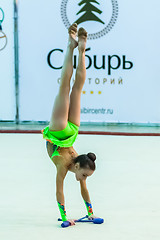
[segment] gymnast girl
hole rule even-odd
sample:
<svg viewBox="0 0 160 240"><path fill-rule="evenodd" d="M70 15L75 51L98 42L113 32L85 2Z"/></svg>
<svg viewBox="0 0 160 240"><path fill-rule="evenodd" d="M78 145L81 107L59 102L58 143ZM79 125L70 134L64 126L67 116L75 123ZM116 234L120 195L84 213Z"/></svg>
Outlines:
<svg viewBox="0 0 160 240"><path fill-rule="evenodd" d="M79 156L73 147L73 143L74 143L78 134L78 130L80 125L80 106L81 94L83 86L85 82L86 75L85 58L85 52L87 37L87 31L83 28L78 29L78 41L76 41L77 31L77 24L75 23L70 26L68 31L69 37L67 49L62 69L61 75L61 79L59 91L54 104L50 122L46 128L42 130L44 140L46 140L47 150L49 156L55 165L57 170L56 183L56 196L61 216L63 221L69 221L71 225L75 225L75 220L68 220L65 209L65 203L63 190L63 186L64 180L68 171L75 173L76 180L80 182L81 194L84 200L87 210L89 219L95 219L93 212L88 190L87 191L86 181L87 177L91 176L95 170L95 163L96 157L94 153L91 153L80 155ZM70 81L72 76L73 70L73 64L72 60L73 56L73 50L78 46L79 53L78 64L76 71L75 81L70 95Z"/></svg>

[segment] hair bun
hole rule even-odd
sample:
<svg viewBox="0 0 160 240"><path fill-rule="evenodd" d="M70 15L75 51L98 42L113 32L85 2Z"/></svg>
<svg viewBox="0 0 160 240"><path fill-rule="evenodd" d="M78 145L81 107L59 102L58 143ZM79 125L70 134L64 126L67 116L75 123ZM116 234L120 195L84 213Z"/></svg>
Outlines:
<svg viewBox="0 0 160 240"><path fill-rule="evenodd" d="M88 157L94 162L96 159L96 155L95 154L90 152L90 153L87 154Z"/></svg>

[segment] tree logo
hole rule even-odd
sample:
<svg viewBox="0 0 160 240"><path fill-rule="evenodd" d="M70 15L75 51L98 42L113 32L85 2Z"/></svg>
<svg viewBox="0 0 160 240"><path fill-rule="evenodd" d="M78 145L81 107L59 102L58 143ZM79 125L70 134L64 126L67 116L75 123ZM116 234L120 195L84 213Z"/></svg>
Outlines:
<svg viewBox="0 0 160 240"><path fill-rule="evenodd" d="M62 0L61 7L61 14L62 20L66 28L68 29L73 22L75 22L79 25L81 25L87 29L89 29L88 39L96 39L101 37L105 35L112 29L115 24L117 20L118 14L118 4L117 0L80 0Z"/></svg>
<svg viewBox="0 0 160 240"><path fill-rule="evenodd" d="M6 47L7 43L7 38L6 34L2 31L2 23L4 19L4 12L2 8L0 8L0 51L4 49Z"/></svg>
<svg viewBox="0 0 160 240"><path fill-rule="evenodd" d="M98 8L91 4L91 2L96 2L94 3L99 4L98 2L94 0L92 1L82 0L84 1L81 1L78 5L80 6L84 4L86 4L83 7L77 14L78 15L83 12L85 12L80 18L76 20L76 23L79 24L83 22L90 21L97 21L102 23L103 24L105 23L92 12L96 12L100 14L102 13L102 11L98 9Z"/></svg>

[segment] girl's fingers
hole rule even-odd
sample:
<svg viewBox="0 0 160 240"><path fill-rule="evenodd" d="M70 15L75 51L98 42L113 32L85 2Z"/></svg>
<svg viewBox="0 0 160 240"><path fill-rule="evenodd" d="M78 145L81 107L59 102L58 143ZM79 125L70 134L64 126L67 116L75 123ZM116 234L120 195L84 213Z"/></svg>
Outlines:
<svg viewBox="0 0 160 240"><path fill-rule="evenodd" d="M75 225L75 224L74 220L67 220L71 223L71 227L73 225Z"/></svg>

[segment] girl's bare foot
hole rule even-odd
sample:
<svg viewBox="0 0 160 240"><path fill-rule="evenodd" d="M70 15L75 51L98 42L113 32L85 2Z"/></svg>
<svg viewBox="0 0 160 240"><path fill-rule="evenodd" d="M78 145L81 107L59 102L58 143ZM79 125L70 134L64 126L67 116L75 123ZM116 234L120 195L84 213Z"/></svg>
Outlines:
<svg viewBox="0 0 160 240"><path fill-rule="evenodd" d="M77 31L77 25L78 24L74 23L69 27L68 32L69 34L69 38L68 42L69 46L73 48L73 49L77 47L78 46L78 42L76 41Z"/></svg>
<svg viewBox="0 0 160 240"><path fill-rule="evenodd" d="M85 29L84 28L80 28L78 32L78 49L79 51L83 51L84 52L86 47L87 35L87 33Z"/></svg>

